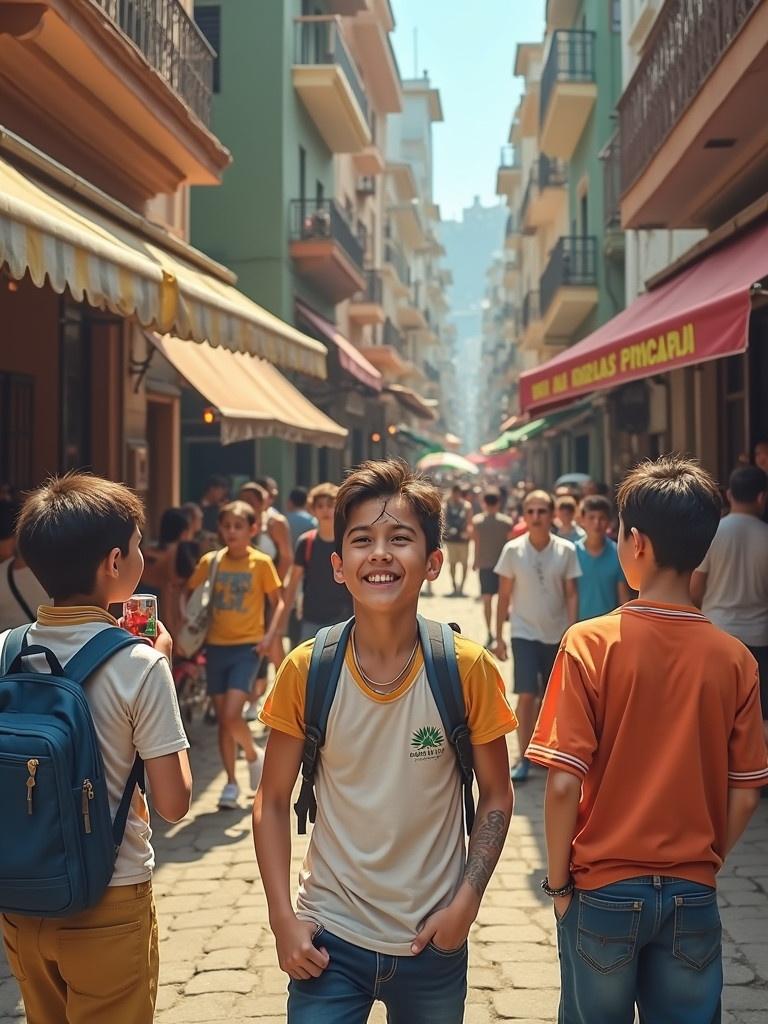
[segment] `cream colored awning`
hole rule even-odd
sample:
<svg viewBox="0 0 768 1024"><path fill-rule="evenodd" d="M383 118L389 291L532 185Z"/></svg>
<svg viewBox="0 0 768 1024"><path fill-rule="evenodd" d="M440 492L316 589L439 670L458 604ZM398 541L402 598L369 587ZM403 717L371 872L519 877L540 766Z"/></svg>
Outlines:
<svg viewBox="0 0 768 1024"><path fill-rule="evenodd" d="M234 352L222 347L214 348L206 343L196 344L168 335L162 337L148 332L148 338L191 386L202 395L220 413L221 441L225 444L260 437L275 437L294 442L337 448L344 448L348 432L315 406L269 362L241 352Z"/></svg>
<svg viewBox="0 0 768 1024"><path fill-rule="evenodd" d="M261 357L279 366L319 377L326 377L326 347L254 303L234 287L234 275L108 197L103 198L121 215L113 217L75 194L79 186L97 191L72 174L72 191L0 158L0 267L5 262L12 277L19 280L28 272L35 286L42 287L47 280L58 295L68 288L74 299L127 318L135 317L144 328ZM52 163L60 179L65 169Z"/></svg>

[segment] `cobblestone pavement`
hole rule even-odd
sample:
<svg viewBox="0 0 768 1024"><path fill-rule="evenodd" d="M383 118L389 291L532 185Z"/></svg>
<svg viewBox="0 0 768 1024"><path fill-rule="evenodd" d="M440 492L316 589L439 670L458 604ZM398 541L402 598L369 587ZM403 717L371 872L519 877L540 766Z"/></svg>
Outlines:
<svg viewBox="0 0 768 1024"><path fill-rule="evenodd" d="M244 799L242 811L218 812L215 803L221 786L214 730L200 723L191 732L196 794L190 816L173 827L158 821L154 838L158 863L155 879L161 938L161 966L157 1024L189 1022L278 1024L285 1019L285 977L279 969L267 923L267 909L252 848L249 810ZM535 771L529 782L518 788L516 811L505 850L472 932L466 1024L507 1020L537 1024L556 1020L558 970L551 905L537 886L544 872L543 819L542 811L544 772ZM724 1024L766 1024L768 1012L768 806L765 800L720 879L726 973ZM459 622L468 636L484 639L481 606L475 598L447 598L447 580L439 581L435 597L424 597L422 609L426 615ZM0 953L0 1024L16 1024L23 1015L16 986ZM292 876L296 877L306 840L295 842ZM378 1004L370 1020L382 1024L386 1015ZM245 763L240 761L241 781L245 792Z"/></svg>

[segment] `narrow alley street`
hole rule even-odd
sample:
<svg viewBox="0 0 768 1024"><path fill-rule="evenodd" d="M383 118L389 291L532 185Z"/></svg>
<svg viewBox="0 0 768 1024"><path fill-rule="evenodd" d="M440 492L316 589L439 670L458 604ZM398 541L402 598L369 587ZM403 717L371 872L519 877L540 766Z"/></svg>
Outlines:
<svg viewBox="0 0 768 1024"><path fill-rule="evenodd" d="M250 809L244 802L241 812L217 812L215 803L221 786L214 730L200 722L191 732L196 797L188 819L172 827L157 821L154 839L158 864L155 880L161 939L161 964L157 1024L258 1022L276 1024L285 1020L285 976L278 968L251 839ZM516 810L507 845L471 936L467 1024L512 1020L524 1024L551 1024L557 1018L558 972L551 906L538 887L544 872L543 799L544 773L537 770L525 785L518 787ZM720 880L720 897L725 934L725 1024L764 1024L768 999L768 804L765 800ZM447 572L435 587L435 597L424 597L421 610L429 616L458 622L470 637L484 637L481 606L474 596L476 580L469 581L473 597L448 598ZM3 959L0 986L0 1024L16 1024L23 1015L15 984ZM293 876L297 873L304 847L304 840L295 842ZM383 1008L377 1005L370 1019L376 1024L385 1022ZM245 762L241 762L243 788L245 784Z"/></svg>

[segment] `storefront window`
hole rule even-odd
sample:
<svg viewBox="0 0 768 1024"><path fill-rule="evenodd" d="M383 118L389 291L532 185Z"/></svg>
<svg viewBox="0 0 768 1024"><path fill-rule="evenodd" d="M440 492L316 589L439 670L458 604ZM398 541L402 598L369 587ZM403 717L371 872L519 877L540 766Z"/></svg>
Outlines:
<svg viewBox="0 0 768 1024"><path fill-rule="evenodd" d="M721 407L723 411L723 429L720 434L720 464L719 468L721 479L727 479L733 469L741 459L748 457L748 449L746 415L746 357L742 353L720 360L718 364Z"/></svg>
<svg viewBox="0 0 768 1024"><path fill-rule="evenodd" d="M60 359L61 405L61 446L60 463L63 471L87 467L90 461L89 430L90 426L88 413L91 403L91 380L89 350L88 323L81 307L73 303L66 302L63 306Z"/></svg>
<svg viewBox="0 0 768 1024"><path fill-rule="evenodd" d="M17 490L30 489L35 483L32 476L32 439L34 412L34 378L30 375L6 373L0 373L0 486L8 485Z"/></svg>

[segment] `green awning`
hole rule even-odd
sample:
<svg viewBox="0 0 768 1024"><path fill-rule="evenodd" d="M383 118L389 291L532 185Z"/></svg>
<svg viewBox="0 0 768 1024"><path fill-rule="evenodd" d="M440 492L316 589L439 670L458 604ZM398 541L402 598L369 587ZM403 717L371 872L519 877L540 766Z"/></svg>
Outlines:
<svg viewBox="0 0 768 1024"><path fill-rule="evenodd" d="M424 453L434 452L441 449L431 441L425 438L406 427L398 427L396 434L397 439L412 445L417 448L424 449Z"/></svg>
<svg viewBox="0 0 768 1024"><path fill-rule="evenodd" d="M533 439L545 431L564 421L578 415L592 403L588 402L579 402L569 407L531 421L521 426L503 433L494 441L482 447L482 452L487 455L500 453Z"/></svg>

